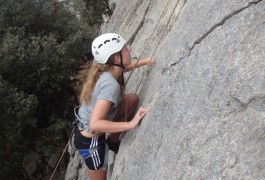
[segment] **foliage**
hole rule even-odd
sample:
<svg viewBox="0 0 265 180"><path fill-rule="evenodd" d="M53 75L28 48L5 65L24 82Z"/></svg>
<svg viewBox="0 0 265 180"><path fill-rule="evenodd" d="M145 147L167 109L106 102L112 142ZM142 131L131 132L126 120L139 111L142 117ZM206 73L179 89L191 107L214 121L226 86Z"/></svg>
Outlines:
<svg viewBox="0 0 265 180"><path fill-rule="evenodd" d="M67 47L66 43L57 43L56 38L52 35L40 37L26 36L24 29L9 29L3 39L3 42L0 66L3 67L0 71L3 78L23 92L35 95L40 100L40 109L38 110L39 122L41 126L46 126L46 121L54 110L59 110L56 101L63 101L64 93L65 90L64 83L71 73L74 62L67 54Z"/></svg>
<svg viewBox="0 0 265 180"><path fill-rule="evenodd" d="M107 16L111 16L114 8L115 8L115 4L109 4L108 0L83 0L84 4L85 2L85 7L86 7L84 11L83 12L83 16L87 22L88 23L92 25L95 25L99 23L97 22L103 22L102 14L106 15ZM90 17L94 17L95 18L90 18Z"/></svg>
<svg viewBox="0 0 265 180"><path fill-rule="evenodd" d="M92 40L98 32L99 27L102 20L102 14L111 14L111 10L106 0L67 0L63 1L47 0L4 0L0 2L0 120L1 126L0 157L4 160L1 164L0 179L4 179L14 172L19 170L23 161L23 157L27 150L35 148L41 153L46 154L48 149L51 150L64 141L65 132L65 128L69 128L71 117L72 108L77 102L74 101L76 95L73 89L70 78L78 71L82 62L80 57L88 50Z"/></svg>
<svg viewBox="0 0 265 180"><path fill-rule="evenodd" d="M52 154L52 153L56 151L56 147L58 147L64 139L65 138L61 135L64 134L64 130L69 126L65 120L63 119L62 119L55 114L53 114L50 118L49 123L50 121L51 125L45 129L42 129L41 132L42 136L40 137L36 143L36 148L38 152L46 156L48 156Z"/></svg>
<svg viewBox="0 0 265 180"><path fill-rule="evenodd" d="M0 79L0 124L1 128L0 145L0 157L2 161L0 165L1 172L0 175L1 178L6 171L8 169L12 170L20 166L21 160L27 147L32 145L31 138L36 132L37 120L35 116L36 110L37 104L38 106L38 101L36 97L32 95L26 95L22 92L11 86L6 82L2 79Z"/></svg>

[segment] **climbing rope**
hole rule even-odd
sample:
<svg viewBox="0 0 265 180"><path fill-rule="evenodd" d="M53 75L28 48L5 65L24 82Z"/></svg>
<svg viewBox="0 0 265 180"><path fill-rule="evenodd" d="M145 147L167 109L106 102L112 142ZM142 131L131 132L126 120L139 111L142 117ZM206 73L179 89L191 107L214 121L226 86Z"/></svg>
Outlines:
<svg viewBox="0 0 265 180"><path fill-rule="evenodd" d="M49 180L53 180L52 179L60 163L60 161L61 161L64 154L70 142L72 136L74 132L75 127L74 129L73 127L73 129L70 136L68 141L59 159L57 163L51 176Z"/></svg>
<svg viewBox="0 0 265 180"><path fill-rule="evenodd" d="M152 36L160 21L162 16L164 13L168 5L170 0L168 0L166 4L163 8L159 16L158 20L155 25L155 26L152 31L152 32L149 37L145 43L145 45L142 51L141 52L139 57L141 57L149 42ZM128 119L128 113L127 115L128 106L127 97L125 93L124 92L125 96L124 95L125 99L125 120L127 123ZM125 83L125 85L124 89L125 89L128 82L131 76L139 61L139 59L138 59L135 65L129 75ZM126 18L128 18L129 13L128 13ZM133 7L132 9L131 7L131 13L132 11Z"/></svg>
<svg viewBox="0 0 265 180"><path fill-rule="evenodd" d="M135 8L133 8L136 4L137 0L134 0L133 4L130 9L129 11L122 22L122 23L119 29L122 29L124 32L124 28L123 28L125 23L131 15L133 11L131 11Z"/></svg>
<svg viewBox="0 0 265 180"><path fill-rule="evenodd" d="M72 136L74 132L74 128L73 128L72 132L66 145L57 163L56 167L55 167L51 176L49 180L52 180L55 173L58 167L65 152L71 140ZM126 107L125 114L125 121L128 121L127 108L128 110L127 97L125 93L124 92L125 102L125 109ZM131 16L133 8L130 8L130 10L125 17L121 26L123 29L124 24L127 20L129 16ZM132 7L134 7L136 3L137 0L134 0ZM125 85L124 88L125 90Z"/></svg>
<svg viewBox="0 0 265 180"><path fill-rule="evenodd" d="M149 41L158 25L158 23L159 23L162 16L165 11L167 6L168 6L170 0L168 0L166 4L161 12L157 22L156 21L155 27L154 27L152 32L145 44L144 48L140 54L139 58L140 57L141 57L149 42ZM125 92L126 86L127 83L134 70L135 69L137 64L139 60L140 59L138 59L134 67L129 75L129 76L124 85L125 85L124 87L124 91L123 95L124 93L125 103L125 120L127 123L128 119L128 111L127 113L128 106L128 102L127 97ZM128 18L129 17L131 16L132 12L133 9L134 8L131 8L129 12L127 14L121 26L122 27L121 29L124 29L124 25ZM132 7L136 6L135 5L136 3L136 0L134 0L133 5ZM121 31L123 32L125 30Z"/></svg>
<svg viewBox="0 0 265 180"><path fill-rule="evenodd" d="M145 43L144 47L141 52L138 59L135 64L135 65L131 71L125 83L125 87L126 86L129 80L137 65L140 59L140 58L143 54L143 53L145 50L147 46L148 45L151 38L154 33L154 32L158 25L161 19L161 18L165 11L168 5L170 0L168 0L166 4L163 8L159 16L158 20L155 25L155 26L152 31L152 32Z"/></svg>
<svg viewBox="0 0 265 180"><path fill-rule="evenodd" d="M168 0L166 4L161 12L158 20L155 25L151 34L147 40L143 49L139 57L141 57L149 42L154 32L157 27L159 22L160 22L161 18L165 11L168 5L170 0ZM161 33L154 51L150 59L149 63L149 65L160 43L161 38L164 31L168 25L171 18L179 2L179 0L178 0L174 7L172 12L166 24L163 28L162 33ZM52 180L55 173L59 165L66 150L70 143L72 136L74 132L74 127L66 145L59 159L49 180ZM146 76L148 69L149 71L150 66L149 66L145 69L144 73L136 90L136 94L137 93L140 86L144 77ZM125 83L125 88L132 74L138 63L140 59L138 59L136 63L128 77ZM126 110L125 109L126 122L127 120L127 111L128 107L127 102L127 96L125 96ZM131 15L132 11L133 8L131 8L130 12L127 14L123 22L127 21L128 17ZM134 2L133 7L136 3L136 0L134 0ZM123 24L122 25L123 27Z"/></svg>
<svg viewBox="0 0 265 180"><path fill-rule="evenodd" d="M154 56L154 53L155 55L157 49L161 42L161 40L160 42L162 36L164 32L164 31L168 25L175 10L179 2L179 0L178 0L174 7L172 12L171 13L169 18L165 26L164 26L162 31L158 40L158 42L156 46L154 51L153 52L148 64L150 64L151 61ZM135 92L136 93L138 93L138 91L143 79L146 75L148 70L150 69L150 65L148 65L145 69L144 74L141 78L141 79L139 83ZM135 65L134 69L136 67Z"/></svg>

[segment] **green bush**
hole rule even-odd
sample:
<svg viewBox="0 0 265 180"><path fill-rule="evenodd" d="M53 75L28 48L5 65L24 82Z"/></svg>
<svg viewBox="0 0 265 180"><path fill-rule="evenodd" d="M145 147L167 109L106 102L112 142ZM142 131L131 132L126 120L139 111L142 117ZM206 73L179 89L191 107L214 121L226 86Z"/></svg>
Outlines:
<svg viewBox="0 0 265 180"><path fill-rule="evenodd" d="M21 91L19 91L14 87L10 85L1 78L0 81L0 125L1 129L0 144L0 157L2 161L0 165L0 178L5 174L7 169L15 171L17 167L20 167L23 159L24 153L28 148L32 146L32 138L36 133L37 120L35 114L36 116L36 108L38 105L38 101L36 97L32 95L26 95Z"/></svg>
<svg viewBox="0 0 265 180"><path fill-rule="evenodd" d="M111 9L108 5L106 0L94 0L90 1L84 0L67 0L63 1L47 0L9 0L0 2L0 116L0 121L2 129L1 133L0 150L0 157L4 160L1 164L0 179L11 178L10 174L15 174L12 179L16 179L17 175L22 163L25 153L30 149L34 149L45 155L50 154L52 150L65 140L65 129L69 128L72 115L72 110L75 105L76 94L71 83L70 79L79 69L82 64L81 56L86 53L90 46L92 40L97 35L102 19L102 14L111 14Z"/></svg>

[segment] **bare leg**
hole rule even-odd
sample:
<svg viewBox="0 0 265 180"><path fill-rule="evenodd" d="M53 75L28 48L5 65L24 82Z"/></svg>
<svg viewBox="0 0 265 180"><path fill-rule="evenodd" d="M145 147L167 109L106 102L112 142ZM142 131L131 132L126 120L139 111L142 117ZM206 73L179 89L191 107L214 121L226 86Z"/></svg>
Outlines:
<svg viewBox="0 0 265 180"><path fill-rule="evenodd" d="M127 101L127 115L128 121L131 116L132 116L135 109L139 101L138 96L135 94L131 93L126 95ZM114 121L119 122L125 121L126 117L125 118L126 112L126 102L125 98L123 98L119 105L117 114L116 115L114 119ZM110 137L111 142L117 142L119 139L120 133L112 133Z"/></svg>
<svg viewBox="0 0 265 180"><path fill-rule="evenodd" d="M90 177L91 180L106 180L106 174L107 172L103 170L102 169L101 167L100 169L96 170L92 170L88 169L88 173Z"/></svg>

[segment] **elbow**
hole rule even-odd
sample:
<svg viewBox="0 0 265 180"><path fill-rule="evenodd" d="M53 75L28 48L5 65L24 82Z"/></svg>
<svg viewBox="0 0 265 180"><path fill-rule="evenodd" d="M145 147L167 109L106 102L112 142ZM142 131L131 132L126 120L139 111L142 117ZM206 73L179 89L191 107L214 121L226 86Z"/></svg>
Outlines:
<svg viewBox="0 0 265 180"><path fill-rule="evenodd" d="M101 132L101 128L102 129L100 121L96 119L91 119L89 126L90 130L93 132Z"/></svg>
<svg viewBox="0 0 265 180"><path fill-rule="evenodd" d="M95 132L97 132L97 128L95 124L96 123L90 123L89 127L90 131Z"/></svg>

